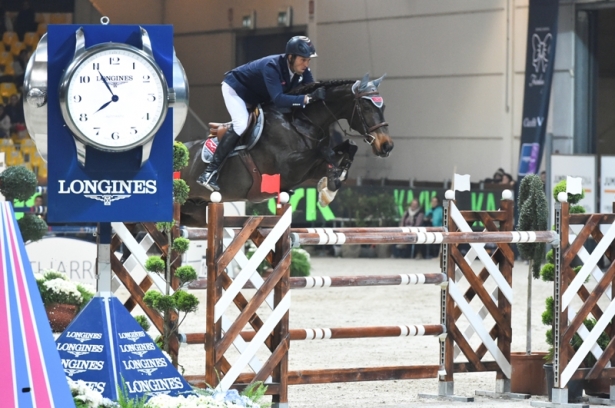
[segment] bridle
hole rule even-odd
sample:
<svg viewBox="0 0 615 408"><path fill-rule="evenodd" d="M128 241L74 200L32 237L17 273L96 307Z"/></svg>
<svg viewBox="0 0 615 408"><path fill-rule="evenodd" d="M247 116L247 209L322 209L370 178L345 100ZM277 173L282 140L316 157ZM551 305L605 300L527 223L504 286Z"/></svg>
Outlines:
<svg viewBox="0 0 615 408"><path fill-rule="evenodd" d="M357 112L364 130L364 133L360 134L364 137L364 141L370 145L372 145L375 140L375 136L371 133L380 128L388 125L388 123L384 121L377 124L373 126L369 127L367 123L360 104L360 100L364 98L367 99L371 99L370 96L379 95L378 90L369 91L354 93L354 105L351 117L349 123L352 123L354 116L355 112ZM345 131L343 132L348 135Z"/></svg>
<svg viewBox="0 0 615 408"><path fill-rule="evenodd" d="M371 133L380 128L388 125L388 123L384 121L370 127L368 125L360 103L361 99L368 99L379 94L378 90L373 90L362 92L355 92L353 88L352 90L354 97L354 104L351 117L348 123L351 124L354 118L355 112L360 120L364 131L358 135L352 134L352 130L347 131L341 124L338 117L335 114L328 106L324 100L320 101L334 119L338 126L345 136L350 137L363 136L365 143L372 145L377 138ZM306 119L311 123L314 124L310 118L303 112L301 112ZM316 139L304 134L304 136L311 140L322 141L322 139ZM327 134L324 129L320 128L324 136Z"/></svg>

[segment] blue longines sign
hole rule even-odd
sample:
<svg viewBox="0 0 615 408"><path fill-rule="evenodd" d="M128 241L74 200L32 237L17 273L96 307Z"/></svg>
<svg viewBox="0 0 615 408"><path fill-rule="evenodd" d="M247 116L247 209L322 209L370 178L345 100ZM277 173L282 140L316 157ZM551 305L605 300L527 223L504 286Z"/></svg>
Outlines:
<svg viewBox="0 0 615 408"><path fill-rule="evenodd" d="M56 341L57 346L65 373L74 381L83 380L90 388L99 392L105 397L117 401L117 387L124 383L130 398L146 395L151 396L159 394L178 395L192 392L192 388L183 378L150 337L134 319L118 299L112 296L98 296L93 298Z"/></svg>
<svg viewBox="0 0 615 408"><path fill-rule="evenodd" d="M172 109L168 109L168 89L172 88L173 54L173 35L172 26L50 25L48 33L48 175L48 222L152 222L172 220L172 172L173 120Z"/></svg>

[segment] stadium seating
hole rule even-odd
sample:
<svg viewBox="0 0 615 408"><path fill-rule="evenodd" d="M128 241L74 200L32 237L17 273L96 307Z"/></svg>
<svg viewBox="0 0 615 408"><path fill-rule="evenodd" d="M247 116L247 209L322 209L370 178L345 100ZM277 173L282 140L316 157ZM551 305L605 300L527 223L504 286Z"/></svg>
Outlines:
<svg viewBox="0 0 615 408"><path fill-rule="evenodd" d="M17 95L18 93L15 83L9 82L2 82L4 83L0 83L0 96L4 99L4 103L6 104L12 95Z"/></svg>
<svg viewBox="0 0 615 408"><path fill-rule="evenodd" d="M35 49L38 43L39 39L39 35L35 32L26 32L24 35L23 45L24 43L25 48L31 51Z"/></svg>
<svg viewBox="0 0 615 408"><path fill-rule="evenodd" d="M14 42L11 46L10 50L11 54L15 57L19 55L21 51L25 49L26 48L23 42Z"/></svg>
<svg viewBox="0 0 615 408"><path fill-rule="evenodd" d="M14 43L19 41L19 39L16 33L12 31L7 31L3 33L2 42L7 50L10 50L11 47Z"/></svg>

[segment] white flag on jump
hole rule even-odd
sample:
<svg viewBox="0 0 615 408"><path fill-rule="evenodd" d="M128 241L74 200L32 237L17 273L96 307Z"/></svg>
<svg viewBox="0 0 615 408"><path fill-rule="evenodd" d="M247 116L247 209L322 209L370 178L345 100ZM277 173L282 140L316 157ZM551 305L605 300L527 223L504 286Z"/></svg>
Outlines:
<svg viewBox="0 0 615 408"><path fill-rule="evenodd" d="M454 174L454 190L457 191L470 191L470 175L468 174L462 175L458 174Z"/></svg>
<svg viewBox="0 0 615 408"><path fill-rule="evenodd" d="M569 194L577 195L578 194L582 194L583 190L582 183L582 178L578 177L573 177L567 176L566 188L566 192Z"/></svg>

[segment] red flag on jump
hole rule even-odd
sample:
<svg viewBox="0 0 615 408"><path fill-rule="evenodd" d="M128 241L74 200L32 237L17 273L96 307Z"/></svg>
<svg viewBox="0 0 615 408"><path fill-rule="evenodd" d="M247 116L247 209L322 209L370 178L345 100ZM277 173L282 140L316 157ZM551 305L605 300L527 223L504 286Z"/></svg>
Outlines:
<svg viewBox="0 0 615 408"><path fill-rule="evenodd" d="M267 175L269 174L263 174L261 184L261 193L268 193L277 194L278 205L279 204L280 182L280 174Z"/></svg>

